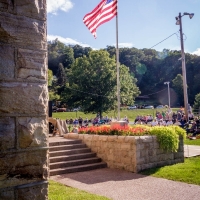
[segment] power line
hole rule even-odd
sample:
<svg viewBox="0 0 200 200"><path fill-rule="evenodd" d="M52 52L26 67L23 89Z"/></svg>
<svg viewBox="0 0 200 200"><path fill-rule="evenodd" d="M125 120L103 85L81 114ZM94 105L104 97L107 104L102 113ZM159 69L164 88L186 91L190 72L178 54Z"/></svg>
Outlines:
<svg viewBox="0 0 200 200"><path fill-rule="evenodd" d="M169 36L161 41L150 48L151 49L161 43L168 39L174 35L176 35L178 39L177 31L176 33L174 33ZM179 32L179 31L178 30L178 32Z"/></svg>
<svg viewBox="0 0 200 200"><path fill-rule="evenodd" d="M139 97L151 96L151 95L159 93L167 89L162 89L164 90L161 90L157 92L146 95L141 96Z"/></svg>

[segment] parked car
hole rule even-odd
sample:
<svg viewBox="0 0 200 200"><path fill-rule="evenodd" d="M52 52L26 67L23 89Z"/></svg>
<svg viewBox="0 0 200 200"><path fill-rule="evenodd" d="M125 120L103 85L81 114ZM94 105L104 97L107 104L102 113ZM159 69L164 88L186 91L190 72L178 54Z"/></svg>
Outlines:
<svg viewBox="0 0 200 200"><path fill-rule="evenodd" d="M161 109L165 107L163 105L159 105L155 108L157 109Z"/></svg>
<svg viewBox="0 0 200 200"><path fill-rule="evenodd" d="M145 105L144 109L154 109L154 106L150 105L146 106Z"/></svg>
<svg viewBox="0 0 200 200"><path fill-rule="evenodd" d="M133 105L135 106L130 106L127 108L128 110L137 109L137 106Z"/></svg>
<svg viewBox="0 0 200 200"><path fill-rule="evenodd" d="M60 112L66 112L66 108L57 108L57 110L55 111Z"/></svg>
<svg viewBox="0 0 200 200"><path fill-rule="evenodd" d="M80 110L80 108L75 108L71 111L76 112Z"/></svg>

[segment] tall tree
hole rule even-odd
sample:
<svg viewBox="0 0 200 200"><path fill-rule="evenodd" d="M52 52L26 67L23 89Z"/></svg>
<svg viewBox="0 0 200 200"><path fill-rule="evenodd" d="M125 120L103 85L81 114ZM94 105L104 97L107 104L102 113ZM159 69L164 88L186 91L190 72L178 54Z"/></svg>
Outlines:
<svg viewBox="0 0 200 200"><path fill-rule="evenodd" d="M184 105L183 89L183 78L181 74L179 74L175 77L176 78L172 80L173 84L173 86L178 96L179 102L181 105Z"/></svg>
<svg viewBox="0 0 200 200"><path fill-rule="evenodd" d="M195 94L195 99L193 109L197 112L199 112L200 110L200 94L199 92L196 96Z"/></svg>
<svg viewBox="0 0 200 200"><path fill-rule="evenodd" d="M62 63L59 63L59 64L56 76L57 78L57 85L60 86L65 86L66 82L66 76L64 68Z"/></svg>
<svg viewBox="0 0 200 200"><path fill-rule="evenodd" d="M91 112L100 113L101 116L103 112L113 109L115 107L117 99L116 96L116 62L114 58L110 58L108 52L102 50L97 51L91 51L88 57L84 56L76 59L70 70L68 74L69 84L61 95L61 99L67 103L69 107L73 107L81 106L84 112ZM128 72L128 68L122 65L121 70L123 76L121 76L121 90L123 95L122 99L123 103L132 103L134 98L139 94L139 91L135 84L136 79L132 78Z"/></svg>

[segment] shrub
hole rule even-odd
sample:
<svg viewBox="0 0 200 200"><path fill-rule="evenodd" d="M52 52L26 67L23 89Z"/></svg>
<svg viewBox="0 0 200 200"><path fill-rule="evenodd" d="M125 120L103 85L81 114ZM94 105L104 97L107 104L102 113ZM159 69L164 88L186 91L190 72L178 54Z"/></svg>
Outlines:
<svg viewBox="0 0 200 200"><path fill-rule="evenodd" d="M156 135L157 137L158 142L160 146L160 148L166 151L175 151L175 153L178 149L179 140L179 136L176 132L174 128L170 127L159 126L155 126L150 129L150 134L152 135Z"/></svg>

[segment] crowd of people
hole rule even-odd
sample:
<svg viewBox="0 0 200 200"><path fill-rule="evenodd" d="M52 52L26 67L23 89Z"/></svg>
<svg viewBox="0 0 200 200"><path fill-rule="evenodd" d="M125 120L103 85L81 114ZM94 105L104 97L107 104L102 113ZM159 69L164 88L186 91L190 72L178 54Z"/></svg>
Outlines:
<svg viewBox="0 0 200 200"><path fill-rule="evenodd" d="M152 126L162 126L177 125L183 128L188 132L186 133L192 133L193 136L197 136L195 135L200 133L200 121L199 117L195 117L191 111L188 112L188 118L189 120L186 119L183 108L179 108L181 109L176 112L172 112L172 110L170 109L159 111L157 109L155 116L149 115L138 115L135 119L133 123L134 124L146 124ZM79 118L71 119L66 119L66 123L75 127L86 127L90 124L94 125L92 126L98 125L107 124L113 121L116 121L117 119L113 117L107 117L109 116L102 117L100 118L99 112L96 117L92 119L85 118L84 120L80 115ZM127 122L128 124L129 120L126 115L122 120Z"/></svg>
<svg viewBox="0 0 200 200"><path fill-rule="evenodd" d="M66 122L68 125L81 126L79 127L88 126L89 124L96 125L106 124L114 120L114 118L112 117L110 118L107 116L100 118L101 117L97 115L95 118L91 119L85 118L84 120L83 118L79 116L79 118L71 119L73 118L69 119L66 119Z"/></svg>
<svg viewBox="0 0 200 200"><path fill-rule="evenodd" d="M193 113L190 110L188 113L188 119L187 121L186 116L183 109L181 109L176 112L173 112L170 110L158 112L160 111L157 111L155 117L154 117L151 115L140 116L138 115L133 123L137 124L146 124L152 126L162 126L177 125L185 129L187 133L187 134L191 133L193 137L200 133L200 121L199 117L195 117Z"/></svg>

